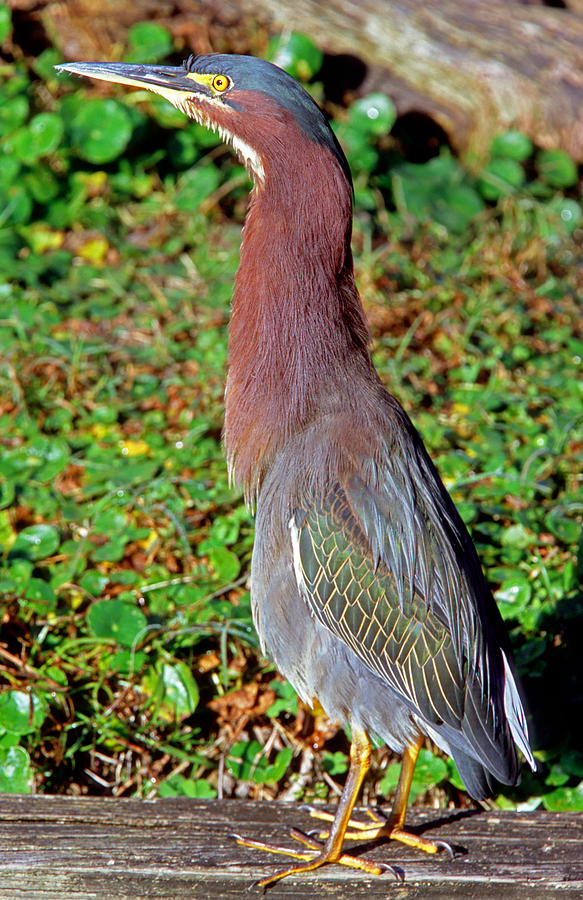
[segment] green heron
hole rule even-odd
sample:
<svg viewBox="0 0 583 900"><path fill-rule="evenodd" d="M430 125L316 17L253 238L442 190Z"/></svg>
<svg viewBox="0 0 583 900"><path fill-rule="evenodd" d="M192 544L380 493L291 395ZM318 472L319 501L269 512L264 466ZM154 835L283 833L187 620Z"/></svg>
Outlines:
<svg viewBox="0 0 583 900"><path fill-rule="evenodd" d="M347 161L319 106L290 75L268 62L246 56L215 54L191 57L180 67L78 62L58 67L73 73L147 89L163 96L194 120L218 132L245 163L254 181L234 290L229 335L229 367L225 398L224 441L230 474L256 509L256 530L251 572L253 615L262 646L305 702L319 702L328 715L351 729L350 771L330 831L315 837L292 832L305 846L290 850L236 837L243 844L288 854L296 863L259 883L264 884L335 861L380 874L384 867L343 853L344 837L392 838L434 854L443 844L405 831L405 814L416 758L426 736L453 758L470 795L480 801L493 793L496 780L513 786L519 778L518 747L534 769L525 717L513 675L504 628L467 531L415 429L397 400L384 389L370 359L368 327L354 280L351 250L352 184ZM370 758L372 734L405 755L391 817L353 824L351 816Z"/></svg>

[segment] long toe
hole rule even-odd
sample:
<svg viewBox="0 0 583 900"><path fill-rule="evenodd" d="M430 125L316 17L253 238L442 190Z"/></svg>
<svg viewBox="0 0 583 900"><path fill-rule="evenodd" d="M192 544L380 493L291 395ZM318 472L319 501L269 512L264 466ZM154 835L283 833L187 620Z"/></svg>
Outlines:
<svg viewBox="0 0 583 900"><path fill-rule="evenodd" d="M423 851L430 854L435 854L442 850L446 852L452 860L454 857L454 852L451 846L445 841L427 839L398 827L391 827L388 823L383 832L383 835L392 840L396 840L409 846Z"/></svg>
<svg viewBox="0 0 583 900"><path fill-rule="evenodd" d="M388 825L388 821L387 817L368 807L365 811L370 821L365 821L353 818L350 818L347 824L347 830L344 835L344 839L359 840L366 840L370 841L389 836L386 830ZM334 817L330 814L320 810L316 807L308 807L303 807L309 812L312 817L323 821L332 822ZM328 836L330 832L322 831L316 831L312 833L321 840L325 840Z"/></svg>
<svg viewBox="0 0 583 900"><path fill-rule="evenodd" d="M290 835L295 839L306 846L306 850L283 847L249 839L237 834L230 835L242 846L288 856L300 862L255 882L250 886L264 888L288 876L300 874L315 870L325 865L334 863L356 869L372 875L380 875L391 872L397 881L403 881L403 874L399 868L343 853L337 856L312 837L294 828Z"/></svg>

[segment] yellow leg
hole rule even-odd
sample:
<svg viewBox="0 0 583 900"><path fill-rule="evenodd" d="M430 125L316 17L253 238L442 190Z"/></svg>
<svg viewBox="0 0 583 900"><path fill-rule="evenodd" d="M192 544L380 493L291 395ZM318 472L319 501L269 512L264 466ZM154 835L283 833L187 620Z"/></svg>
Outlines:
<svg viewBox="0 0 583 900"><path fill-rule="evenodd" d="M348 839L363 839L374 840L382 838L396 840L434 855L443 848L453 857L453 851L447 842L429 840L406 831L404 825L410 789L417 760L423 740L422 735L408 745L403 754L402 765L391 814L388 819L370 810L366 810L373 823L360 822L351 820L346 823L344 837ZM310 809L312 816L330 821L331 817L327 814ZM325 832L318 835L321 839L325 838L327 833Z"/></svg>
<svg viewBox="0 0 583 900"><path fill-rule="evenodd" d="M401 880L400 872L392 867L372 862L368 860L343 854L342 849L345 833L363 780L369 768L371 748L369 739L365 732L354 726L352 733L353 738L350 753L350 770L330 830L325 836L325 843L322 845L311 837L293 829L292 836L310 849L304 851L292 850L246 839L238 835L232 835L240 845L286 855L301 861L301 864L290 867L257 882L258 886L264 887L292 874L299 874L316 869L328 863L337 863L359 869L371 874L379 875L390 869Z"/></svg>

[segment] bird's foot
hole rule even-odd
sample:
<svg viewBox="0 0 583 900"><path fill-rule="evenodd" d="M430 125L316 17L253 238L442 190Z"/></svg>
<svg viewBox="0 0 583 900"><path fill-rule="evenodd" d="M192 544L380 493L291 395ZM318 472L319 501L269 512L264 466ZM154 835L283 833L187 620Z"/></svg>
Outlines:
<svg viewBox="0 0 583 900"><path fill-rule="evenodd" d="M444 850L450 858L454 859L454 852L451 846L445 841L427 839L405 830L402 826L402 822L397 822L391 817L387 817L371 809L365 809L372 822L350 819L344 837L345 839L374 841L379 839L388 840L396 840L407 845L431 854ZM312 817L329 822L333 821L333 816L314 807L306 807ZM312 836L324 841L328 836L328 832L316 832Z"/></svg>
<svg viewBox="0 0 583 900"><path fill-rule="evenodd" d="M251 848L288 856L302 862L298 864L282 870L269 877L254 882L251 887L266 887L289 875L306 873L329 863L334 863L357 869L373 875L381 875L388 871L392 872L398 882L404 881L401 870L395 867L342 853L335 853L311 836L304 833L297 829L291 829L290 834L297 841L305 846L307 850L287 848L245 838L237 834L231 835L239 845Z"/></svg>

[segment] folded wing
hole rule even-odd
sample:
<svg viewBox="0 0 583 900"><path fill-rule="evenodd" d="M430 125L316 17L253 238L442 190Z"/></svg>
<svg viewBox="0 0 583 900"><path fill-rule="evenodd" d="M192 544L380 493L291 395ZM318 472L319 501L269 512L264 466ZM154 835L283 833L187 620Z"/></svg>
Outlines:
<svg viewBox="0 0 583 900"><path fill-rule="evenodd" d="M291 523L296 578L311 613L327 628L344 641L369 668L387 682L426 725L428 733L460 759L461 768L476 769L466 756L506 783L514 783L519 775L515 740L533 766L523 711L501 642L503 633L497 608L487 588L471 540L427 456L423 453L405 467L399 456L390 458L367 483L355 472L332 484L297 511ZM413 462L424 469L414 481L410 474Z"/></svg>

